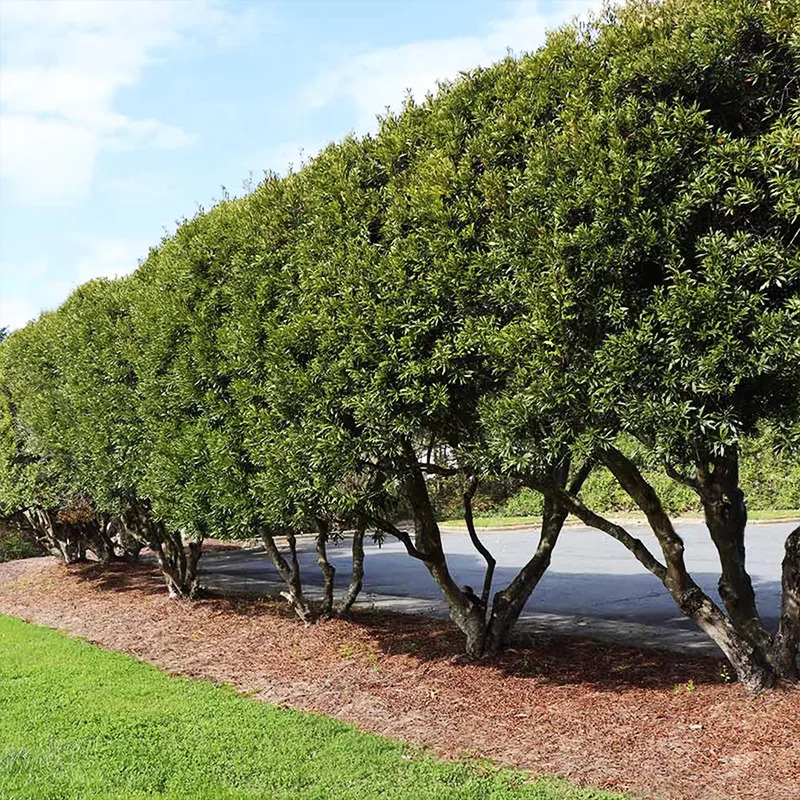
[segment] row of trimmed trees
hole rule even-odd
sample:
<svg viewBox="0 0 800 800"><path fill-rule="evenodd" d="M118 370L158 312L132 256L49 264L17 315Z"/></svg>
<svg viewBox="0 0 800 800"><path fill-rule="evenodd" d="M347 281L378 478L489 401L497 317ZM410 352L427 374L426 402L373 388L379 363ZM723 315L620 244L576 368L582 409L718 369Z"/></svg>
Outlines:
<svg viewBox="0 0 800 800"><path fill-rule="evenodd" d="M227 200L184 224L128 278L84 284L63 305L0 343L0 505L6 517L32 529L68 562L91 550L103 559L134 557L142 546L155 552L172 595L193 596L204 537L261 538L286 584L286 597L302 618L333 611L333 572L325 546L343 530L353 530L354 576L342 606L349 609L361 585L364 534L394 537L434 576L473 657L498 651L548 566L568 513L613 537L661 581L680 609L714 640L751 691L796 681L800 607L800 528L786 542L780 627L768 631L759 615L745 560L746 498L738 479L739 442L767 426L788 452L800 447L800 14L796 2L731 0L635 1L588 24L561 29L536 53L463 76L423 102L384 119L377 135L331 145L295 174L268 177L247 197ZM471 497L486 475L510 476L544 496L543 527L527 562L508 586L493 586L494 559L471 523ZM685 568L683 541L638 465L657 468L697 492L720 563L719 604L704 592ZM470 539L487 564L481 593L459 586L450 571L429 489L435 475L461 476ZM581 485L596 468L607 468L645 515L660 547L658 553L581 501ZM326 590L321 610L303 595L295 541L300 532L314 532Z"/></svg>

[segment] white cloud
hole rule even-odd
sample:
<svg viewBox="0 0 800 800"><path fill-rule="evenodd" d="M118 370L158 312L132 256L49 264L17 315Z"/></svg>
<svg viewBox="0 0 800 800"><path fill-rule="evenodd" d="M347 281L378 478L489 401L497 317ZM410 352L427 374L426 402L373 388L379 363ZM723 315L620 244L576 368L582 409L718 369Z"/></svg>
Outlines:
<svg viewBox="0 0 800 800"><path fill-rule="evenodd" d="M145 240L114 237L91 238L87 237L75 237L84 247L84 252L78 259L73 277L74 287L89 280L102 277L113 278L129 274L137 268L139 261L144 259L148 255L150 243Z"/></svg>
<svg viewBox="0 0 800 800"><path fill-rule="evenodd" d="M29 115L3 115L0 119L0 177L9 184L11 196L18 202L29 205L81 195L88 189L99 145L98 130L73 124L65 120Z"/></svg>
<svg viewBox="0 0 800 800"><path fill-rule="evenodd" d="M23 327L30 321L37 317L40 311L36 303L27 298L17 297L10 297L5 292L0 295L0 328L7 328L11 331Z"/></svg>
<svg viewBox="0 0 800 800"><path fill-rule="evenodd" d="M76 200L89 189L98 152L103 148L124 149L147 146L162 148L186 147L195 137L179 128L154 119L132 119L113 110L118 90L137 83L144 69L169 51L195 46L199 42L224 47L255 35L261 21L252 9L236 16L214 0L114 0L7 0L0 4L0 43L3 55L0 71L0 173L14 200L30 205Z"/></svg>
<svg viewBox="0 0 800 800"><path fill-rule="evenodd" d="M78 245L80 252L71 273L58 279L51 278L57 271L47 258L15 263L0 262L0 327L7 327L12 330L23 326L29 321L37 317L45 309L55 309L78 286L90 280L103 277L114 278L130 274L148 254L150 243L143 239L116 237L91 237L87 235L74 235L67 244Z"/></svg>
<svg viewBox="0 0 800 800"><path fill-rule="evenodd" d="M554 4L545 11L537 0L523 0L518 3L512 16L492 22L486 35L414 42L395 47L375 49L353 55L317 77L306 90L305 99L312 108L320 108L340 99L350 100L355 106L357 114L356 131L361 133L375 128L375 115L383 114L387 106L398 111L408 89L417 100L436 90L438 81L455 78L462 71L488 65L502 58L509 49L518 53L534 50L544 42L546 32L590 10L598 10L601 6L600 0L566 0Z"/></svg>
<svg viewBox="0 0 800 800"><path fill-rule="evenodd" d="M309 139L301 141L289 141L259 151L252 159L259 176L266 171L271 171L281 174L285 174L290 166L296 170L319 153L325 147L326 141Z"/></svg>
<svg viewBox="0 0 800 800"><path fill-rule="evenodd" d="M45 257L31 260L15 262L4 261L0 262L0 327L7 327L12 330L22 327L28 322L37 317L43 309L55 307L66 295L71 288L68 282L62 280L54 281L48 277L52 272L52 264Z"/></svg>
<svg viewBox="0 0 800 800"><path fill-rule="evenodd" d="M122 178L113 178L101 184L104 191L111 197L124 197L127 201L140 202L151 201L155 198L162 198L175 195L176 187L166 174L143 170L138 170L132 175Z"/></svg>

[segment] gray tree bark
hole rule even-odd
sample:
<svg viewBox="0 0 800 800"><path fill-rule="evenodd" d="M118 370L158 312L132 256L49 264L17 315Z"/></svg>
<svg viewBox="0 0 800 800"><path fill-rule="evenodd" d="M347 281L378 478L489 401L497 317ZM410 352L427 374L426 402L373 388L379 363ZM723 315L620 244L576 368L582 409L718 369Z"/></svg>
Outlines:
<svg viewBox="0 0 800 800"><path fill-rule="evenodd" d="M439 587L448 605L450 617L466 637L465 653L469 656L477 659L482 654L485 630L485 613L469 592L458 586L449 571L441 540L441 534L427 488L424 476L411 443L406 443L406 452L403 487L414 517L415 530L413 544L408 534L385 520L376 520L385 531L399 539L411 556L421 560Z"/></svg>
<svg viewBox="0 0 800 800"><path fill-rule="evenodd" d="M198 590L197 571L198 563L202 553L202 542L191 540L184 544L181 534L168 532L163 524L159 523L161 530L160 540L153 541L151 547L154 551L165 579L170 597L180 599L194 599Z"/></svg>
<svg viewBox="0 0 800 800"><path fill-rule="evenodd" d="M619 452L609 448L601 453L601 458L644 513L659 543L666 563L659 562L642 542L629 534L624 528L591 511L576 496L551 484L542 484L540 490L549 493L585 523L607 533L625 545L640 562L661 581L683 613L697 624L720 648L736 671L740 681L748 691L759 692L776 685L776 674L763 656L745 637L740 634L721 610L690 577L684 563L684 546L651 486L643 478L634 464Z"/></svg>
<svg viewBox="0 0 800 800"><path fill-rule="evenodd" d="M318 530L316 540L317 561L323 576L323 600L320 610L320 614L325 617L329 617L333 611L335 568L330 563L327 556L327 544L330 533L330 524L327 520L317 519Z"/></svg>
<svg viewBox="0 0 800 800"><path fill-rule="evenodd" d="M734 625L692 579L685 566L683 541L675 530L656 493L643 477L634 463L615 448L607 448L601 452L600 457L620 484L644 513L660 545L665 561L662 581L682 612L696 623L721 649L736 671L740 681L749 691L757 692L775 686L777 677L762 651Z"/></svg>
<svg viewBox="0 0 800 800"><path fill-rule="evenodd" d="M60 559L64 564L68 565L85 560L86 544L80 531L73 525L59 522L53 513L46 509L38 507L31 507L23 511L23 515L41 544L53 555Z"/></svg>
<svg viewBox="0 0 800 800"><path fill-rule="evenodd" d="M550 565L551 556L568 514L549 497L545 497L542 525L538 546L534 554L505 589L495 594L488 626L485 649L490 654L498 654L507 644L512 630L529 598Z"/></svg>
<svg viewBox="0 0 800 800"><path fill-rule="evenodd" d="M800 525L788 535L785 545L785 554L782 564L782 601L779 625L774 644L775 659L781 679L797 683L800 678L797 661L798 657L798 646L800 642Z"/></svg>
<svg viewBox="0 0 800 800"><path fill-rule="evenodd" d="M198 563L202 553L202 538L190 538L185 543L181 533L168 530L164 523L153 518L148 501L130 497L121 521L128 535L154 552L163 575L170 597L176 598L193 599L198 592Z"/></svg>
<svg viewBox="0 0 800 800"><path fill-rule="evenodd" d="M507 644L513 628L530 596L549 567L552 555L568 513L567 508L557 503L550 495L545 495L541 530L538 545L532 557L523 567L506 589L495 594L487 629L485 650L490 654L497 654ZM569 493L577 495L591 472L595 462L587 461L578 470L569 485ZM555 485L565 488L569 477L569 459L565 459L552 470L551 478Z"/></svg>
<svg viewBox="0 0 800 800"><path fill-rule="evenodd" d="M732 451L722 458L716 458L712 472L707 471L704 464L698 464L695 486L703 506L706 524L719 557L721 568L721 574L718 584L719 593L731 621L754 646L762 651L768 658L771 654L771 637L765 628L758 612L752 582L746 568L745 530L747 522L747 509L744 494L739 485L738 453Z"/></svg>
<svg viewBox="0 0 800 800"><path fill-rule="evenodd" d="M287 590L281 593L301 620L307 624L313 621L313 616L303 593L300 569L296 548L296 536L290 532L286 536L290 551L290 564L280 552L275 541L275 536L267 528L261 528L260 533L262 541L271 560L286 584Z"/></svg>
<svg viewBox="0 0 800 800"><path fill-rule="evenodd" d="M348 588L337 609L337 613L343 616L349 613L361 590L363 581L364 571L364 548L365 526L361 523L355 530L353 534L352 549L352 573Z"/></svg>

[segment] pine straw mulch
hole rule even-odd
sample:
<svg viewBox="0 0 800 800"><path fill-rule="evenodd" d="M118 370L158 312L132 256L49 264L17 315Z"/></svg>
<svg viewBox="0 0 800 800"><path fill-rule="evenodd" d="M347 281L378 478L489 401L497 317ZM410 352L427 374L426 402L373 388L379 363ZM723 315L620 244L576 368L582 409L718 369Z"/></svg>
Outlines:
<svg viewBox="0 0 800 800"><path fill-rule="evenodd" d="M357 724L363 729L426 746L444 757L485 757L538 772L561 774L579 783L665 800L798 800L800 796L800 691L781 691L750 698L739 686L720 682L720 661L574 640L538 637L490 662L466 663L460 655L461 639L446 622L360 610L351 620L333 620L305 628L273 601L210 598L189 603L168 600L159 575L148 566L59 566L49 557L0 564L0 611L60 629L112 649L124 651L173 673L228 683L271 703L325 713Z"/></svg>

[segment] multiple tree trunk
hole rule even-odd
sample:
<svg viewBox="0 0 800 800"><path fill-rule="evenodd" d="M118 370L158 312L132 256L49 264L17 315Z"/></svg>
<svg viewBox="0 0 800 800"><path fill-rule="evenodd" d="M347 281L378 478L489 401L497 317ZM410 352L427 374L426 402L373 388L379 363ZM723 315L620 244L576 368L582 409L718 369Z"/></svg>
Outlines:
<svg viewBox="0 0 800 800"><path fill-rule="evenodd" d="M797 661L800 638L800 525L788 535L782 567L782 598L778 630L773 634L766 628L758 612L753 584L746 568L745 531L748 513L738 474L738 454L734 452L697 464L695 476L687 478L668 468L670 475L696 490L704 510L706 526L719 557L721 572L718 587L724 609L717 605L692 578L684 561L684 545L658 496L631 459L611 446L596 455L645 515L660 548L662 561L625 529L587 508L577 496L594 463L589 461L569 481L569 460L563 459L544 480L531 479L528 484L545 495L543 518L537 549L507 587L491 595L496 560L478 537L472 514L472 500L479 482L469 475L463 495L466 524L471 543L487 564L480 596L469 586L458 586L450 571L423 469L409 445L402 487L415 524L413 534L376 515L370 522L401 542L410 556L422 562L436 582L448 604L451 618L466 637L465 654L474 658L502 650L524 606L547 569L568 513L620 541L665 587L683 614L692 620L718 645L747 689L754 692L799 680ZM134 499L121 517L113 519L82 513L62 513L36 507L26 509L18 523L30 528L45 547L68 565L85 559L88 550L105 564L116 558L135 560L144 545L155 553L171 598L194 598L198 589L198 564L202 551L201 538L186 538L154 519L147 504ZM323 577L323 601L315 608L304 595L295 533L283 532L288 548L288 559L280 552L274 531L260 528L260 537L271 560L287 586L283 594L299 618L308 624L318 616L347 615L362 589L366 522L357 526L352 539L352 577L339 605L334 609L335 570L326 553L331 536L331 520L319 518L315 540L317 561Z"/></svg>
<svg viewBox="0 0 800 800"><path fill-rule="evenodd" d="M304 597L299 562L297 557L296 536L291 531L285 535L290 552L290 562L288 562L280 552L273 533L267 529L261 529L261 538L267 552L273 564L286 584L287 589L281 593L299 617L306 623L312 622L312 610Z"/></svg>
<svg viewBox="0 0 800 800"><path fill-rule="evenodd" d="M117 560L136 561L142 548L147 547L155 554L171 597L193 598L198 591L197 569L202 550L202 540L198 538L185 538L178 532L171 531L161 522L154 519L147 504L133 499L124 513L118 517L95 514L88 506L56 511L34 506L25 510L18 522L31 530L42 545L65 564L71 564L87 560L87 552L92 552L97 560L104 564Z"/></svg>
<svg viewBox="0 0 800 800"><path fill-rule="evenodd" d="M74 524L59 522L58 513L41 507L31 507L22 512L23 524L31 530L39 543L65 564L71 564L86 560L87 543L79 530Z"/></svg>
<svg viewBox="0 0 800 800"><path fill-rule="evenodd" d="M522 610L550 564L551 555L569 511L556 499L547 496L539 543L533 555L508 586L496 593L489 605L496 562L488 548L481 542L474 525L472 502L477 486L477 477L468 475L463 497L467 530L473 546L487 564L480 596L469 586L458 586L448 569L447 558L442 546L441 534L425 480L425 465L420 465L410 444L406 452L404 495L414 518L414 538L386 519L374 519L377 526L403 543L409 555L421 561L435 580L448 604L450 617L465 636L465 653L472 658L498 653L507 643ZM563 488L569 483L570 462L565 456L551 470L553 485ZM579 492L592 468L592 462L587 462L576 473L568 487L573 494Z"/></svg>
<svg viewBox="0 0 800 800"><path fill-rule="evenodd" d="M800 528L788 537L783 565L783 597L780 628L774 637L768 632L758 614L751 580L745 569L744 532L747 518L743 495L738 486L738 471L730 455L710 471L699 465L697 476L689 482L700 496L705 511L707 526L720 558L721 570L719 589L725 612L693 580L685 565L683 543L655 492L632 461L612 446L599 453L600 459L645 515L661 549L663 563L654 556L645 545L622 528L588 509L574 494L551 484L539 483L538 488L589 525L604 531L625 545L642 564L661 581L683 614L694 621L717 645L733 666L741 683L750 691L757 692L784 682L797 682L796 664L800 626Z"/></svg>
<svg viewBox="0 0 800 800"><path fill-rule="evenodd" d="M173 530L155 517L148 502L135 498L131 498L124 513L119 520L120 527L124 532L122 540L128 543L126 549L129 561L137 557L141 546L147 547L155 554L171 598L193 599L198 591L198 563L202 554L202 536L185 536L182 532Z"/></svg>
<svg viewBox="0 0 800 800"><path fill-rule="evenodd" d="M315 544L318 565L323 576L323 599L317 606L309 602L304 593L301 572L297 550L297 535L290 531L282 533L288 548L289 560L281 553L277 540L279 535L267 528L260 528L260 537L270 559L286 585L286 589L281 594L300 619L308 625L320 617L343 616L348 614L361 591L364 572L364 546L365 527L362 523L353 531L352 548L352 572L350 582L338 605L334 608L335 584L335 569L329 560L327 549L331 537L332 522L327 519L318 517ZM336 540L341 539L341 535L337 533Z"/></svg>

